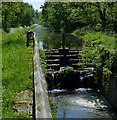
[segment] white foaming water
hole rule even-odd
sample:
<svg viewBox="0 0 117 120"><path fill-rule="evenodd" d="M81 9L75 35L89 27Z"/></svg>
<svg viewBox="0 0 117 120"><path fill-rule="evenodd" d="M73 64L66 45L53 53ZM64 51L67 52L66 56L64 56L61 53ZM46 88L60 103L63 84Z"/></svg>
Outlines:
<svg viewBox="0 0 117 120"><path fill-rule="evenodd" d="M54 73L52 73L52 77L54 80Z"/></svg>
<svg viewBox="0 0 117 120"><path fill-rule="evenodd" d="M80 76L80 81L83 82L83 78L84 77Z"/></svg>
<svg viewBox="0 0 117 120"><path fill-rule="evenodd" d="M83 92L92 91L94 89L90 88L77 88L79 89L75 89L74 92Z"/></svg>
<svg viewBox="0 0 117 120"><path fill-rule="evenodd" d="M48 90L48 93L58 93L67 92L67 90L61 89L63 90L58 89L54 89L52 90Z"/></svg>

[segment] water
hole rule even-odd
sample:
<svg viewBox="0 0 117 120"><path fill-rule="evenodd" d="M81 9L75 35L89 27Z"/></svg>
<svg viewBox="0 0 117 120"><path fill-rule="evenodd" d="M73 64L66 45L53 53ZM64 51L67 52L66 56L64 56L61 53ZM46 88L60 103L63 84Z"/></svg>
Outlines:
<svg viewBox="0 0 117 120"><path fill-rule="evenodd" d="M78 89L77 89L72 92L67 91L63 90L59 90L55 89L51 91L48 92L52 94L49 94L49 95L51 99L54 103L58 104L57 112L56 117L59 118L114 118L114 114L109 112L109 108L110 109L112 108L109 106L107 106L107 102L105 101L104 100L102 96L91 89L89 88L80 88Z"/></svg>
<svg viewBox="0 0 117 120"><path fill-rule="evenodd" d="M56 32L55 32L48 28L43 27L43 26L40 25L33 30L35 31L37 40L39 40L39 48L46 49L57 49L62 47L62 35L59 30ZM65 36L65 46L68 48L74 49L78 49L81 48L82 44L82 41L77 39L76 37L69 33L66 33Z"/></svg>
<svg viewBox="0 0 117 120"><path fill-rule="evenodd" d="M82 73L80 73L80 87L84 88L82 87L84 87L83 82L84 79Z"/></svg>

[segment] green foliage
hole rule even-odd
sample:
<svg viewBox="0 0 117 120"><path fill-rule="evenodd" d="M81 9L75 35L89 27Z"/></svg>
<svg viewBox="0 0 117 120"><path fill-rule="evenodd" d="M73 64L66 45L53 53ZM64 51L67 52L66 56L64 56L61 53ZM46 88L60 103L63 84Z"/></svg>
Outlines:
<svg viewBox="0 0 117 120"><path fill-rule="evenodd" d="M35 24L34 26L23 29L18 30L18 28L15 32L9 33L5 33L3 30L2 39L3 37L2 52L2 77L3 95L3 102L2 106L3 118L15 118L23 116L13 110L12 106L16 99L15 97L16 93L22 90L29 89L27 88L32 88L32 76L31 72L33 71L32 68L32 60L33 54L28 53L34 49L32 47L28 48L26 46L26 32L35 27ZM24 116L23 118L25 118ZM22 35L23 34L25 35Z"/></svg>
<svg viewBox="0 0 117 120"><path fill-rule="evenodd" d="M116 6L117 8L117 3L115 2L45 2L43 6L42 7L42 11L40 16L40 20L41 22L44 26L52 28L56 30L57 29L63 29L64 27L65 32L70 32L78 28L89 25L95 30L98 31L110 31L117 32L116 28L115 27L117 23L117 11Z"/></svg>
<svg viewBox="0 0 117 120"><path fill-rule="evenodd" d="M43 7L42 5L43 10L42 8L42 13L40 18L41 22L44 26L49 26L51 28L57 29L61 29L63 26L63 29L68 30L66 29L69 24L70 21L68 20L68 16L70 13L71 12L67 9L68 5L67 3L63 3L63 4L59 2L60 3L55 2L51 3L46 2L44 5Z"/></svg>
<svg viewBox="0 0 117 120"><path fill-rule="evenodd" d="M47 64L46 61L46 57L45 53L43 49L39 49L40 60L42 69L44 74L46 74L46 68Z"/></svg>
<svg viewBox="0 0 117 120"><path fill-rule="evenodd" d="M108 90L109 86L109 82L110 78L112 75L114 71L113 67L115 64L115 57L117 53L115 41L116 41L115 37L105 34L101 32L91 32L93 33L89 33L84 36L83 39L85 42L82 50L84 51L80 54L83 60L84 60L83 62L84 64L85 62L84 67L88 67L88 65L90 62L95 69L95 79L97 82L98 84L101 80L102 85L105 86L106 93Z"/></svg>
<svg viewBox="0 0 117 120"><path fill-rule="evenodd" d="M51 110L52 118L56 118L57 111L58 105L52 101L52 100L49 96L49 101Z"/></svg>
<svg viewBox="0 0 117 120"><path fill-rule="evenodd" d="M83 39L85 40L85 44L87 47L90 46L95 46L95 43L99 43L102 44L111 49L115 49L116 45L115 47L115 40L116 38L115 37L111 35L107 35L106 33L100 32L91 32L93 33L89 33L85 35Z"/></svg>
<svg viewBox="0 0 117 120"><path fill-rule="evenodd" d="M65 67L64 70L64 72L69 72L73 71L73 67Z"/></svg>
<svg viewBox="0 0 117 120"><path fill-rule="evenodd" d="M85 27L79 28L72 32L72 34L78 38L78 40L82 40L83 38L82 37L86 34L92 30L93 29L89 26Z"/></svg>
<svg viewBox="0 0 117 120"><path fill-rule="evenodd" d="M71 73L73 71L73 67L71 67L67 66L69 67L65 67L61 70L61 74L65 75Z"/></svg>
<svg viewBox="0 0 117 120"><path fill-rule="evenodd" d="M35 20L38 16L38 15L37 11L34 10L32 6L27 3L21 2L2 2L2 27L5 32L9 32L11 27L17 27L22 26L26 25L24 26L29 26L33 24L34 24Z"/></svg>

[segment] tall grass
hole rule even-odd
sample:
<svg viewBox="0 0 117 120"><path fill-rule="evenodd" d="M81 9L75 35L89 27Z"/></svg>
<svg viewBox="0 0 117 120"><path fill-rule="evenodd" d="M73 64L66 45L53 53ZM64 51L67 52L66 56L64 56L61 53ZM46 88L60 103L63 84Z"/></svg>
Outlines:
<svg viewBox="0 0 117 120"><path fill-rule="evenodd" d="M6 33L2 31L2 69L2 83L3 93L2 95L3 99L2 110L3 118L17 118L25 116L23 114L23 116L15 111L16 110L13 110L12 106L15 101L16 97L16 93L22 90L32 88L32 67L32 61L33 53L29 52L32 51L33 51L33 47L31 47L31 46L27 48L26 45L26 32L35 27L37 26L31 26L33 27L23 28L25 29L20 29L10 33Z"/></svg>

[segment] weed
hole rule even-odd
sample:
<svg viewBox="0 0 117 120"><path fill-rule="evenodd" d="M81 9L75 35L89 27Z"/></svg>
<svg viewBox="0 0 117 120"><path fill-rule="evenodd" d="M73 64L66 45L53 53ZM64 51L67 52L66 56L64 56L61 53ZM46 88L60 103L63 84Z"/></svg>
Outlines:
<svg viewBox="0 0 117 120"><path fill-rule="evenodd" d="M47 73L46 68L47 64L46 61L46 57L45 53L43 49L39 49L40 60L43 73L46 75L46 71Z"/></svg>
<svg viewBox="0 0 117 120"><path fill-rule="evenodd" d="M54 103L51 98L52 97L49 97L50 109L51 107L52 118L56 118L57 112L58 104Z"/></svg>

